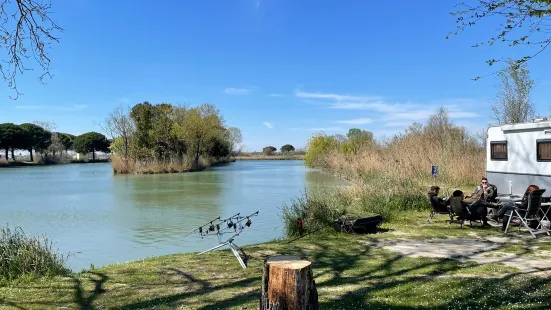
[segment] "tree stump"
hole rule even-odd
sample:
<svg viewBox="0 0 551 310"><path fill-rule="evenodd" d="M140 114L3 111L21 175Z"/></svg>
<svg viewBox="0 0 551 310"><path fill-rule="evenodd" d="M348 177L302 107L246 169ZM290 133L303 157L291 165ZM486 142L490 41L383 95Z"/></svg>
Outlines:
<svg viewBox="0 0 551 310"><path fill-rule="evenodd" d="M273 256L264 261L264 269L262 279L260 307L261 310L318 310L318 296L316 287L311 268L311 262L307 261L295 256Z"/></svg>

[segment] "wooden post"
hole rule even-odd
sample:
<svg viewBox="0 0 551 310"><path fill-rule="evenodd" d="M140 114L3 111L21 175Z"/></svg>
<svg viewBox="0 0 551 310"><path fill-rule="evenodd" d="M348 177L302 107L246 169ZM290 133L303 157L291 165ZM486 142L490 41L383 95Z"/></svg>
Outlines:
<svg viewBox="0 0 551 310"><path fill-rule="evenodd" d="M311 268L311 262L307 261L295 256L273 256L264 261L264 266L262 279L260 309L263 310L281 310L285 309L292 310L319 310L317 291Z"/></svg>

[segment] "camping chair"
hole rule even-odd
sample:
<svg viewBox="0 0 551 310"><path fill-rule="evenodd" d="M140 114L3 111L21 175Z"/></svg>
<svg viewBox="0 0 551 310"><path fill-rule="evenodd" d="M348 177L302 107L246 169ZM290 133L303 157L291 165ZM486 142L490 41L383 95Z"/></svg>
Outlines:
<svg viewBox="0 0 551 310"><path fill-rule="evenodd" d="M430 223L432 223L432 221L433 217L437 214L445 214L449 216L451 221L452 219L453 221L453 213L452 215L451 211L446 210L446 211L439 210L431 203L430 196L429 197L429 202L428 200L429 205L431 208L432 209L429 214L429 218L426 220Z"/></svg>
<svg viewBox="0 0 551 310"><path fill-rule="evenodd" d="M451 221L450 219L449 224L454 223L460 223L460 229L462 229L464 223L467 219L472 227L472 221L479 221L483 225L482 219L477 215L473 214L471 210L470 211L470 206L474 205L476 202L471 203L468 207L466 206L460 197L450 197L450 203L452 215ZM453 219L453 217L454 216L457 218Z"/></svg>
<svg viewBox="0 0 551 310"><path fill-rule="evenodd" d="M526 209L522 209L516 206L511 212L509 216L508 221L504 233L507 233L509 227L512 219L519 219L521 222L529 231L534 238L537 238L537 234L545 233L549 234L549 231L540 231L536 229L532 229L527 222L535 220L539 222L538 229L541 225L540 221L547 218L545 214L540 218L541 206L542 194L547 190L543 189L531 191L528 197L528 205ZM520 232L521 225L519 225L519 230Z"/></svg>

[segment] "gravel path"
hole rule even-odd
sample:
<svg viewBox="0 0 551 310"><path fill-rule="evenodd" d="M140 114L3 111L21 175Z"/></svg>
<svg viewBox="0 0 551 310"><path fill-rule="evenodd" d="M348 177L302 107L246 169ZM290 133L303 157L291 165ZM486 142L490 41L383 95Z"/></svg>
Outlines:
<svg viewBox="0 0 551 310"><path fill-rule="evenodd" d="M500 263L517 268L520 272L551 276L551 259L538 258L537 255L545 255L549 257L551 253L547 251L540 251L543 253L538 253L537 246L530 246L528 242L525 242L527 251L534 249L535 253L530 255L524 254L507 253L499 250L508 244L513 243L523 243L524 239L500 238L474 239L466 239L453 238L449 239L430 239L426 240L404 239L374 239L366 244L377 247L382 247L391 251L405 255L415 257L427 257L450 258L462 261L474 261L480 264Z"/></svg>

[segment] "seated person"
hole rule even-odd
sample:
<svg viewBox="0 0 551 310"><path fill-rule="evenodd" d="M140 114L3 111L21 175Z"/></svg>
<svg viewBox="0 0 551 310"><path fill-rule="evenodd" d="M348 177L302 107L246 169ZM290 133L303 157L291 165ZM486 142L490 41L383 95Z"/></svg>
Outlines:
<svg viewBox="0 0 551 310"><path fill-rule="evenodd" d="M474 202L478 200L489 202L496 202L497 193L497 189L495 185L489 183L486 177L482 177L480 184L475 190L473 194L465 196L465 199L470 203Z"/></svg>
<svg viewBox="0 0 551 310"><path fill-rule="evenodd" d="M436 212L449 212L449 210L448 205L446 201L439 197L438 198L440 188L437 186L432 186L429 191L428 194L430 201L431 205Z"/></svg>
<svg viewBox="0 0 551 310"><path fill-rule="evenodd" d="M454 210L455 213L461 214L463 219L472 220L481 220L484 227L485 226L491 226L487 222L487 207L483 204L472 203L471 205L468 201L464 200L464 194L461 190L457 190L453 192L451 199L456 199L460 200L461 206L461 212L458 210Z"/></svg>
<svg viewBox="0 0 551 310"><path fill-rule="evenodd" d="M501 218L503 218L503 222L502 227L499 231L504 232L506 227L509 220L509 216L510 216L513 210L517 208L521 210L526 210L528 207L528 199L530 192L540 189L537 185L530 185L526 190L521 200L521 204L517 206L514 201L505 201L499 210L498 213L493 216L493 219L497 221ZM515 223L519 223L519 220L512 220L511 222Z"/></svg>

